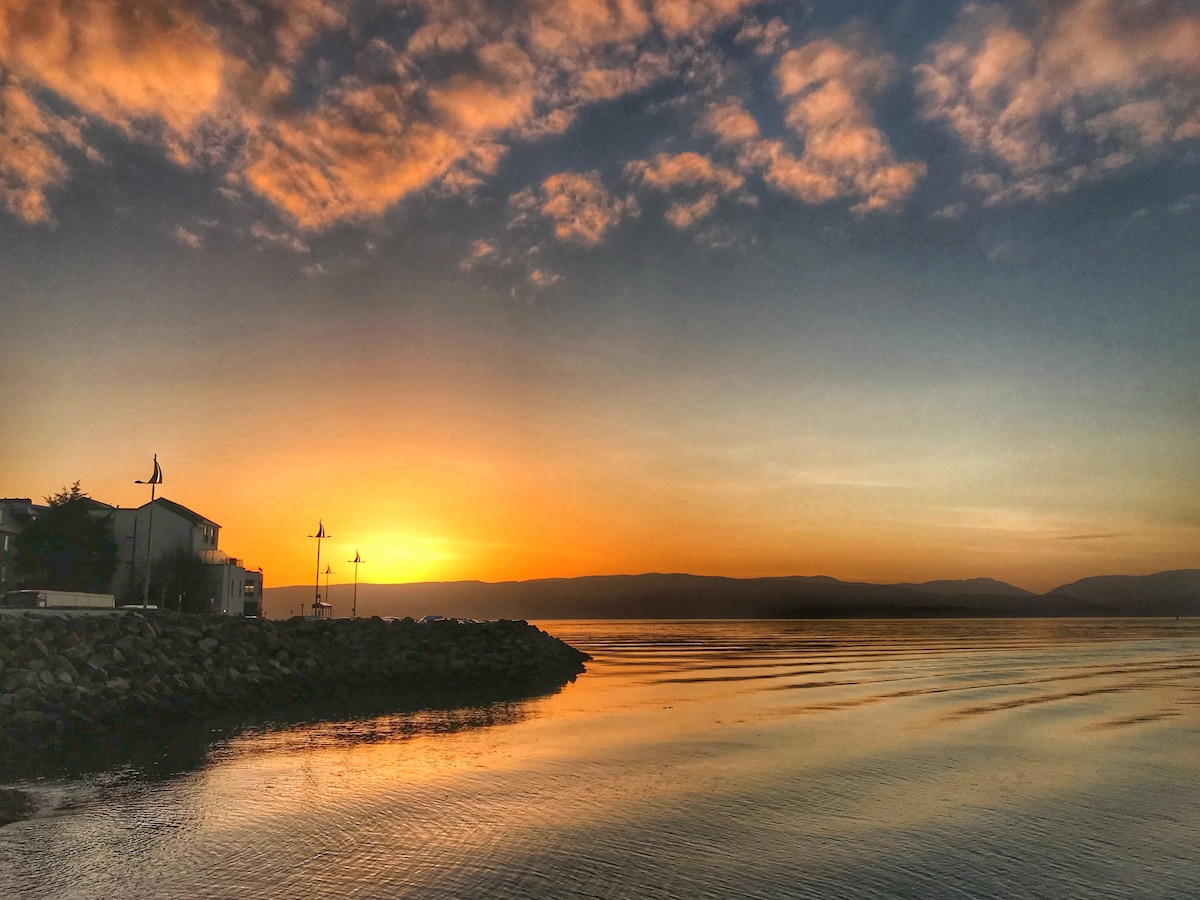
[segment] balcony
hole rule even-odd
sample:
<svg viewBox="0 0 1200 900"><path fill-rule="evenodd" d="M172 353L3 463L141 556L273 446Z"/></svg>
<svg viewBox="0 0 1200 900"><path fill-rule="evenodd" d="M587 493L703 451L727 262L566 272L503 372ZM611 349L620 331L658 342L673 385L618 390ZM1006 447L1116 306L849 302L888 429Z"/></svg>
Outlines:
<svg viewBox="0 0 1200 900"><path fill-rule="evenodd" d="M214 549L212 550L204 550L198 551L197 555L200 560L206 564L215 565L226 565L244 567L243 560L230 556L222 550Z"/></svg>

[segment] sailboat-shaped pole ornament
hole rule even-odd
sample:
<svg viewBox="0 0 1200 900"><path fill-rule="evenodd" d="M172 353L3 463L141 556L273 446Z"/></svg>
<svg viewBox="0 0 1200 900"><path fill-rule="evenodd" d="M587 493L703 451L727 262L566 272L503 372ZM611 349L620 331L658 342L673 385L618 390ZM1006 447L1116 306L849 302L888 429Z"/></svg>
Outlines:
<svg viewBox="0 0 1200 900"><path fill-rule="evenodd" d="M163 474L155 453L153 457L153 472L148 480L136 480L134 484L149 484L151 488L151 498L149 510L149 518L147 532L147 545L145 578L143 592L143 609L148 605L150 582L150 573L152 557L153 518L156 487L163 482Z"/></svg>
<svg viewBox="0 0 1200 900"><path fill-rule="evenodd" d="M355 567L354 574L354 589L352 605L352 618L356 618L357 614L357 593L358 571L358 566L366 561L361 558L360 552L356 548L356 555L354 559L350 561Z"/></svg>
<svg viewBox="0 0 1200 900"><path fill-rule="evenodd" d="M319 526L316 533L307 537L317 540L316 572L314 596L314 602L312 610L312 616L317 616L320 608L319 604L321 599L320 590L320 579L321 571L320 567L321 545L321 541L332 536L325 532L323 525L323 521L319 520Z"/></svg>

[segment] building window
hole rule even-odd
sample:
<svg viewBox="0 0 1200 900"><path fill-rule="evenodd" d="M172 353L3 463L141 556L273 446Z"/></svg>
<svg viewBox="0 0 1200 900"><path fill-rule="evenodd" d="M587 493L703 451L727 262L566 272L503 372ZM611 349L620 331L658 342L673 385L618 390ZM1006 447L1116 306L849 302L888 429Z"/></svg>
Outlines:
<svg viewBox="0 0 1200 900"><path fill-rule="evenodd" d="M9 543L10 539L10 535L6 534L5 533L3 541L3 549L6 553L10 549L10 545Z"/></svg>

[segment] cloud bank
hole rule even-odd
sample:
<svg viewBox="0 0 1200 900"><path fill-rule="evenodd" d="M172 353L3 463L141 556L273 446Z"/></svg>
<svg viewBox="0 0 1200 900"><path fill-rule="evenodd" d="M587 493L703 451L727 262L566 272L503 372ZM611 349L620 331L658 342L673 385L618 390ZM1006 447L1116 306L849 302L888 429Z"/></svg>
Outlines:
<svg viewBox="0 0 1200 900"><path fill-rule="evenodd" d="M1200 137L1200 13L1194 7L1169 0L1078 0L1066 3L1035 3L1022 18L1001 5L966 6L948 36L933 44L915 76L925 118L944 123L975 157L978 166L963 179L993 202L1009 199L1041 199L1066 192L1176 142Z"/></svg>
<svg viewBox="0 0 1200 900"><path fill-rule="evenodd" d="M926 169L922 162L897 162L888 141L873 120L870 102L892 79L893 63L889 56L860 49L849 42L824 37L783 52L774 71L778 95L785 108L784 119L791 134L770 138L763 137L759 124L736 97L710 107L700 126L715 136L722 147L735 152L741 170L760 173L767 186L808 203L825 203L840 197L857 196L856 213L893 210L912 193Z"/></svg>
<svg viewBox="0 0 1200 900"><path fill-rule="evenodd" d="M601 175L563 171L528 186L561 241L592 246L637 205L608 194L602 179L669 197L668 223L688 229L713 216L723 198L773 191L810 205L846 201L857 214L891 213L905 206L926 174L926 161L900 158L879 122L878 105L890 90L916 91L924 126L948 128L975 160L963 182L989 200L1045 199L1200 133L1200 13L1174 0L1034 2L1018 5L964 5L947 33L934 37L911 73L865 25L821 36L756 15L775 6L744 0L400 0L384 4L340 0L6 0L0 7L0 203L9 214L28 223L53 222L55 195L102 158L94 145L101 133L156 148L179 166L216 172L228 190L255 196L295 228L315 232L340 223L374 219L414 192L466 195L488 186L512 152L564 135L587 110L669 83L701 109L685 147L650 143L642 158L617 160ZM704 92L720 89L721 69L751 71L770 65L766 94L749 77L728 79L738 89L715 101ZM711 58L719 61L707 85L695 72Z"/></svg>

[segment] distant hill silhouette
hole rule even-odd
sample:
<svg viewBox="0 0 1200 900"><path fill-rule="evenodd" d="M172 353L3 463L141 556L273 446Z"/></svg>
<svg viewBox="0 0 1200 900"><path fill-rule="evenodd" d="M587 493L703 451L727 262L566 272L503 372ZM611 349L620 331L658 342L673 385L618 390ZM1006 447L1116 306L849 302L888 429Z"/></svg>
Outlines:
<svg viewBox="0 0 1200 900"><path fill-rule="evenodd" d="M1200 611L1200 570L1175 570L1147 576L1102 576L1086 578L1055 589L1051 595L1116 605L1129 615L1159 616L1166 615L1193 615Z"/></svg>
<svg viewBox="0 0 1200 900"><path fill-rule="evenodd" d="M823 575L744 579L678 574L619 575L493 583L473 581L385 585L359 584L358 615L420 616L430 614L475 618L567 619L572 618L767 618L1200 615L1200 569L1145 576L1109 576L1085 579L1040 595L991 579L886 585L840 581ZM313 586L268 587L264 596L268 615L279 617L308 607L313 601ZM333 585L328 595L337 615L350 615L351 586Z"/></svg>
<svg viewBox="0 0 1200 900"><path fill-rule="evenodd" d="M964 580L948 580L934 581L917 584L902 584L898 586L928 593L940 594L946 596L985 596L989 595L1030 597L1036 595L1007 583L987 578L975 578Z"/></svg>

